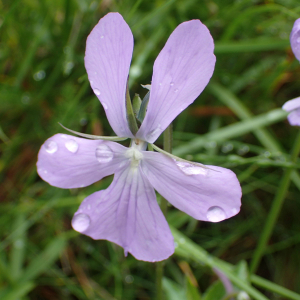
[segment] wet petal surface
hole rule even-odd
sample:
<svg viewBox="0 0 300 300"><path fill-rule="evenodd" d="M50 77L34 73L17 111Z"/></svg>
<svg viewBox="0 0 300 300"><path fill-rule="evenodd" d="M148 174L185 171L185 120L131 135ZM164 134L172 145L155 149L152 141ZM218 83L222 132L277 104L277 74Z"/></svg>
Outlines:
<svg viewBox="0 0 300 300"><path fill-rule="evenodd" d="M85 139L63 134L56 134L47 140L42 146L38 155L37 170L40 177L51 185L62 188L77 188L87 186L105 177L114 173L125 159L124 152L128 149L117 143L108 141L92 140Z"/></svg>
<svg viewBox="0 0 300 300"><path fill-rule="evenodd" d="M215 166L205 166L205 168L184 162L178 162L160 153L150 152L145 152L141 166L149 181L157 191L173 205L196 219L205 221L218 222L231 217L235 215L239 212L241 204L241 188L235 174L228 169Z"/></svg>
<svg viewBox="0 0 300 300"><path fill-rule="evenodd" d="M206 26L202 24L199 20L192 20L181 24L176 28L170 36L166 44L158 56L154 64L150 96L146 116L136 136L147 141L153 143L178 114L194 101L204 89L212 76L215 64L215 57L213 53L214 47L213 40Z"/></svg>
<svg viewBox="0 0 300 300"><path fill-rule="evenodd" d="M108 189L94 193L85 199L74 216L72 223L74 229L95 239L105 239L115 243L124 248L125 255L130 252L137 259L151 262L164 260L174 253L174 243L173 238L167 223L157 203L155 193L153 188L145 177L140 173L138 168L130 168L128 164L121 170L116 173L113 181Z"/></svg>
<svg viewBox="0 0 300 300"><path fill-rule="evenodd" d="M126 117L125 94L127 81L133 48L133 37L130 28L119 13L109 13L99 21L90 34L87 39L85 57L85 65L91 86L95 94L100 101L104 109L110 124L116 134L121 137L133 137L129 129Z"/></svg>

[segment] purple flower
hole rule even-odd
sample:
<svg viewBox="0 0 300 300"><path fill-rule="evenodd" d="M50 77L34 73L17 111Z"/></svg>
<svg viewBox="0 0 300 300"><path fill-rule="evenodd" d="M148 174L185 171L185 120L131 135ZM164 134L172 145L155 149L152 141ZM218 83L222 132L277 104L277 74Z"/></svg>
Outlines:
<svg viewBox="0 0 300 300"><path fill-rule="evenodd" d="M125 255L129 252L137 259L147 261L159 261L167 258L174 253L174 241L167 222L156 200L155 190L168 200L171 204L196 219L205 221L218 222L236 215L240 208L241 188L235 174L227 169L214 166L205 166L153 151L146 151L147 143L153 143L179 113L195 100L210 80L214 69L215 61L213 40L207 28L198 19L180 24L170 36L165 46L155 61L149 102L145 118L135 137L130 130L126 115L125 95L127 79L133 50L133 37L130 29L119 13L109 13L99 21L87 39L85 64L92 89L102 104L112 128L119 137L132 138L130 148L111 141L85 139L58 133L47 140L40 149L37 165L39 175L51 185L62 188L74 188L85 187L111 174L115 174L112 184L105 190L98 191L87 197L82 203L72 219L72 225L75 230L96 239L105 239L124 247Z"/></svg>
<svg viewBox="0 0 300 300"><path fill-rule="evenodd" d="M300 97L297 98L288 101L283 105L282 109L288 112L290 112L287 118L291 126L300 126Z"/></svg>
<svg viewBox="0 0 300 300"><path fill-rule="evenodd" d="M287 101L283 106L282 109L288 112L290 112L288 116L288 120L291 126L300 126L300 97ZM292 50L294 54L298 61L300 61L300 18L295 21L295 22L290 35L290 42Z"/></svg>
<svg viewBox="0 0 300 300"><path fill-rule="evenodd" d="M298 61L300 61L300 18L295 21L295 22L290 35L290 41L292 50L294 54Z"/></svg>

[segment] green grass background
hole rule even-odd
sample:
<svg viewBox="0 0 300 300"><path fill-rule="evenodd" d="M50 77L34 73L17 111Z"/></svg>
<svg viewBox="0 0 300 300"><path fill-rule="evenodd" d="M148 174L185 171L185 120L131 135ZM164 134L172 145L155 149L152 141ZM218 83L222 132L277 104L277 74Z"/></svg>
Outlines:
<svg viewBox="0 0 300 300"><path fill-rule="evenodd" d="M96 135L111 135L112 131L106 119L104 111L89 85L83 61L86 37L102 16L111 11L119 11L131 27L135 38L135 46L130 74L130 91L144 96L146 92L139 84L150 84L153 62L170 34L179 23L192 19L200 19L210 30L215 42L216 66L214 74L208 86L195 102L174 121L174 154L188 159L231 168L238 176L243 189L242 210L236 217L217 224L196 221L170 206L167 217L177 243L176 254L166 261L163 282L164 297L168 300L187 299L225 300L224 290L212 268L218 268L230 278L237 291L246 291L252 299L300 299L300 181L297 145L299 128L291 127L286 120L286 113L280 109L285 102L300 95L300 66L290 49L289 35L295 20L300 17L299 0L260 1L256 0L172 0L166 1L118 0L0 0L0 238L0 300L96 299L140 299L155 299L155 264L135 260L130 254L126 259L121 248L106 241L95 241L72 230L70 223L73 214L86 196L109 185L111 177L83 189L65 190L52 187L38 177L35 166L39 148L48 137L63 130L57 122L75 130ZM261 235L266 221L271 219L275 226L269 225L270 239ZM260 263L255 267L253 261L261 258ZM256 248L262 240L261 251ZM163 145L160 138L156 145Z"/></svg>

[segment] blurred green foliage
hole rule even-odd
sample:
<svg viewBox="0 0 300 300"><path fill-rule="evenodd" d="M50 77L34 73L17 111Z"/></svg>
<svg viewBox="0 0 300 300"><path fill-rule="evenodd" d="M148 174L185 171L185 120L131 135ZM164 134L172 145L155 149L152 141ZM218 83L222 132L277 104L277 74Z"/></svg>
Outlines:
<svg viewBox="0 0 300 300"><path fill-rule="evenodd" d="M150 84L153 62L170 34L179 23L192 19L199 19L208 26L215 41L217 61L214 75L209 85L196 101L174 121L174 153L189 159L231 168L239 177L243 190L243 206L238 216L217 224L198 222L176 209L169 208L168 218L177 243L176 254L167 261L163 283L166 299L222 299L225 291L211 267L218 267L234 284L236 292L232 297L240 297L240 291L245 291L254 299L300 299L299 253L300 249L299 197L300 179L297 172L291 172L292 182L256 275L248 274L247 265L251 260L284 170L300 167L300 160L291 161L290 150L299 129L290 127L286 120L286 113L279 109L286 101L300 95L300 64L293 56L289 44L289 36L293 23L300 15L299 0L167 0L144 1L90 0L0 0L0 173L0 226L1 230L0 255L0 300L29 299L155 299L155 264L138 261L131 256L125 258L121 248L105 241L96 241L72 231L70 221L80 202L91 193L108 186L113 178L107 178L87 188L74 190L63 190L49 186L38 177L35 165L39 148L48 137L63 130L57 122L78 131L100 135L112 134L103 109L90 88L83 62L86 37L102 16L111 11L120 11L131 28L136 39L130 74L130 90L143 96L147 93L139 84Z"/></svg>

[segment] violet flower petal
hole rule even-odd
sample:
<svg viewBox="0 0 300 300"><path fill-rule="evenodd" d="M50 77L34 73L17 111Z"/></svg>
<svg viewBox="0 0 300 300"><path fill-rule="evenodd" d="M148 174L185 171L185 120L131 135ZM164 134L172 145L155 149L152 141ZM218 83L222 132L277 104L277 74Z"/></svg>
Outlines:
<svg viewBox="0 0 300 300"><path fill-rule="evenodd" d="M143 152L144 157L141 166L149 181L156 190L173 205L196 219L205 221L218 222L231 217L235 215L239 212L241 204L241 188L236 176L231 170L215 166L205 166L211 169L199 167L185 162L177 162L170 158L160 153L152 152Z"/></svg>
<svg viewBox="0 0 300 300"><path fill-rule="evenodd" d="M77 188L87 186L105 177L114 173L124 159L124 152L128 149L117 143L108 141L92 140L85 139L63 134L56 134L45 141L40 150L38 155L37 170L40 177L51 185L62 188Z"/></svg>
<svg viewBox="0 0 300 300"><path fill-rule="evenodd" d="M293 110L288 116L287 118L291 126L300 126L300 108Z"/></svg>
<svg viewBox="0 0 300 300"><path fill-rule="evenodd" d="M176 116L195 100L203 90L212 76L215 64L215 57L213 53L214 47L213 40L207 27L198 20L192 20L181 24L174 30L154 63L150 97L146 115L144 120L136 136L153 144L158 137L173 120Z"/></svg>
<svg viewBox="0 0 300 300"><path fill-rule="evenodd" d="M294 54L298 61L300 61L300 18L296 20L293 26L290 36L290 42L292 50Z"/></svg>
<svg viewBox="0 0 300 300"><path fill-rule="evenodd" d="M282 107L282 109L288 112L289 112L298 108L300 108L300 97L297 97L297 98L287 101Z"/></svg>
<svg viewBox="0 0 300 300"><path fill-rule="evenodd" d="M111 126L116 134L121 137L133 137L128 125L126 117L126 108L125 95L128 75L133 49L133 36L130 28L119 13L109 13L104 16L94 28L87 39L85 57L85 66L92 89L104 107L106 115Z"/></svg>
<svg viewBox="0 0 300 300"><path fill-rule="evenodd" d="M73 228L78 231L95 239L106 239L119 245L124 248L125 256L129 251L136 259L151 262L164 260L174 253L174 241L167 222L164 217L157 203L154 190L145 176L137 169L133 169L127 164L117 172L111 185L107 189L95 193L89 196L84 200L75 214L72 221Z"/></svg>

